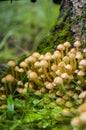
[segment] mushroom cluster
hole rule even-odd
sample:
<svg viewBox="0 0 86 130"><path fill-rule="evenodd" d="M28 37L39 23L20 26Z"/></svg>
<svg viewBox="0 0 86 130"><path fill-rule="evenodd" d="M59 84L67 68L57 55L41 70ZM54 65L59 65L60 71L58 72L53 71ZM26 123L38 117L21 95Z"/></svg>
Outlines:
<svg viewBox="0 0 86 130"><path fill-rule="evenodd" d="M33 90L34 94L38 96L43 95L41 94L49 93L50 97L56 98L55 99L57 104L61 105L65 104L64 105L68 108L63 110L63 115L66 114L70 113L69 110L70 107L74 105L73 102L77 105L81 104L83 102L83 98L81 98L79 97L80 93L84 91L86 88L86 78L85 80L86 72L86 50L85 48L82 52L80 49L81 44L80 41L76 41L74 44L74 48L72 48L70 43L68 42L63 43L65 44L59 44L56 49L53 53L49 52L48 52L45 54L41 54L37 52L35 52L31 55L26 58L17 65L13 60L12 60L8 62L9 70L9 74L6 75L1 79L2 85L0 88L0 91L2 91L2 96L4 95L4 91L7 97L10 94L15 94L17 91L19 94L23 94L27 93L28 88L29 89ZM75 112L72 110L71 108L71 112ZM69 100L72 99L72 101Z"/></svg>
<svg viewBox="0 0 86 130"><path fill-rule="evenodd" d="M77 111L77 115L79 116L74 117L71 121L71 125L73 126L73 130L85 130L86 128L86 102L81 105L79 107ZM85 92L85 98L86 96L86 90L83 94L83 96Z"/></svg>

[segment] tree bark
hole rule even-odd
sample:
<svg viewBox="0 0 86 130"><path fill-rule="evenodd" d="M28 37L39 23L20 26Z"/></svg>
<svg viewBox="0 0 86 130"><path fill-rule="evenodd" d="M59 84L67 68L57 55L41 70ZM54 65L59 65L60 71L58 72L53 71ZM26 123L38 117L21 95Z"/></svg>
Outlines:
<svg viewBox="0 0 86 130"><path fill-rule="evenodd" d="M46 51L55 49L58 44L63 43L66 41L72 42L71 43L73 46L74 41L79 40L80 40L82 44L82 48L86 47L86 0L62 0L61 4L59 17L57 18L57 22L55 26L53 28L50 33L46 38L42 40L40 44L38 46L37 50L41 52L46 52Z"/></svg>

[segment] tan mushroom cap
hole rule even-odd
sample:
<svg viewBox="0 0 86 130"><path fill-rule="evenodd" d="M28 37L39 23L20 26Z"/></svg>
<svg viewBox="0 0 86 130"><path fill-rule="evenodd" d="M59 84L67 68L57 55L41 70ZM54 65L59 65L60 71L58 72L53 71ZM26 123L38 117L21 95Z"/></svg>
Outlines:
<svg viewBox="0 0 86 130"><path fill-rule="evenodd" d="M79 76L84 76L86 74L82 71L80 71L76 74Z"/></svg>
<svg viewBox="0 0 86 130"><path fill-rule="evenodd" d="M56 77L54 80L54 84L56 85L61 84L63 83L63 79L60 77Z"/></svg>
<svg viewBox="0 0 86 130"><path fill-rule="evenodd" d="M45 68L49 67L48 66L48 62L45 60L41 60L40 63L40 67Z"/></svg>
<svg viewBox="0 0 86 130"><path fill-rule="evenodd" d="M40 57L40 53L36 52L35 51L32 55L33 57L38 58Z"/></svg>
<svg viewBox="0 0 86 130"><path fill-rule="evenodd" d="M74 68L69 64L68 63L65 67L65 69L70 70L70 71Z"/></svg>
<svg viewBox="0 0 86 130"><path fill-rule="evenodd" d="M74 44L75 47L80 47L81 46L81 42L80 41L76 41Z"/></svg>
<svg viewBox="0 0 86 130"><path fill-rule="evenodd" d="M14 77L10 74L9 74L5 77L6 81L6 82L10 82L10 83L14 82Z"/></svg>
<svg viewBox="0 0 86 130"><path fill-rule="evenodd" d="M71 46L70 42L66 42L65 41L64 46L69 48Z"/></svg>
<svg viewBox="0 0 86 130"><path fill-rule="evenodd" d="M28 67L28 64L26 62L22 61L19 65L20 65L20 67L24 68Z"/></svg>
<svg viewBox="0 0 86 130"><path fill-rule="evenodd" d="M53 56L52 54L52 59L60 58L61 57L61 53L58 51L54 51Z"/></svg>
<svg viewBox="0 0 86 130"><path fill-rule="evenodd" d="M36 61L36 57L32 56L30 56L26 58L25 61L27 63L35 63Z"/></svg>
<svg viewBox="0 0 86 130"><path fill-rule="evenodd" d="M73 127L79 127L80 125L80 121L79 117L76 117L72 119L71 124Z"/></svg>
<svg viewBox="0 0 86 130"><path fill-rule="evenodd" d="M60 76L64 79L68 79L69 77L70 76L66 73L64 73Z"/></svg>
<svg viewBox="0 0 86 130"><path fill-rule="evenodd" d="M63 44L59 44L57 47L58 50L65 50L65 48Z"/></svg>
<svg viewBox="0 0 86 130"><path fill-rule="evenodd" d="M79 106L78 111L80 113L86 112L86 103L83 103L83 104Z"/></svg>
<svg viewBox="0 0 86 130"><path fill-rule="evenodd" d="M80 93L79 98L82 99L86 98L86 91L84 91Z"/></svg>
<svg viewBox="0 0 86 130"><path fill-rule="evenodd" d="M84 59L82 60L78 63L82 66L86 66L86 60Z"/></svg>
<svg viewBox="0 0 86 130"><path fill-rule="evenodd" d="M30 72L28 77L32 80L34 80L38 79L38 76L36 72Z"/></svg>
<svg viewBox="0 0 86 130"><path fill-rule="evenodd" d="M16 64L15 63L13 60L10 60L7 65L10 67L15 67Z"/></svg>
<svg viewBox="0 0 86 130"><path fill-rule="evenodd" d="M51 53L47 53L44 55L44 59L47 60L52 60L52 54Z"/></svg>

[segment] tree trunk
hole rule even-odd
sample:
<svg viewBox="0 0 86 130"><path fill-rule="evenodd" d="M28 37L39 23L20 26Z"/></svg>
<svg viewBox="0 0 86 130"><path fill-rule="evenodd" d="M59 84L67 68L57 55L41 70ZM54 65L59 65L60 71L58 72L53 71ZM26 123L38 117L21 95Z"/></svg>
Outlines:
<svg viewBox="0 0 86 130"><path fill-rule="evenodd" d="M51 50L51 52L54 48L55 49L58 44L63 43L66 41L72 42L71 43L73 46L74 41L79 40L81 41L83 49L85 46L86 48L86 0L62 0L60 10L60 14L57 20L57 22L53 29L51 30L50 35L48 35L45 39L44 38L38 46L37 50L41 52L43 52L45 49L45 52L49 50Z"/></svg>

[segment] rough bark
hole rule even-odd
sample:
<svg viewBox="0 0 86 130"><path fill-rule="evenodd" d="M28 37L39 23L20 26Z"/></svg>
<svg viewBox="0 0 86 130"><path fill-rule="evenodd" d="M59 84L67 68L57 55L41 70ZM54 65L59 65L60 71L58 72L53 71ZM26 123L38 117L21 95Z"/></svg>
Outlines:
<svg viewBox="0 0 86 130"><path fill-rule="evenodd" d="M66 41L70 41L72 44L72 46L75 40L80 40L82 44L83 49L85 46L86 48L86 0L64 0L61 2L60 13L60 14L57 20L57 23L56 24L51 31L50 35L48 35L45 39L44 38L38 46L37 50L41 52L45 52L49 50L53 51L53 50L58 44L63 43Z"/></svg>

